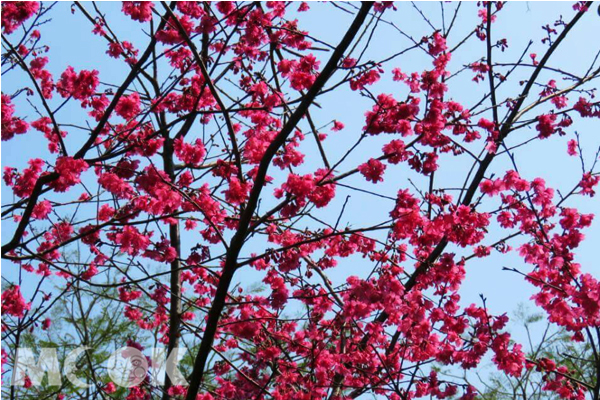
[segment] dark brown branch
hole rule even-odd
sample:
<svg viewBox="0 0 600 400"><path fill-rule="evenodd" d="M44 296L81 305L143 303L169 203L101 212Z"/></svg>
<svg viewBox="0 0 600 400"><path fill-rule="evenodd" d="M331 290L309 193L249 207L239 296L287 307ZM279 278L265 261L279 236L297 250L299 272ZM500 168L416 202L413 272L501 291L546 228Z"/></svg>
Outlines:
<svg viewBox="0 0 600 400"><path fill-rule="evenodd" d="M527 97L532 86L548 60L568 33L579 20L583 16L584 12L580 11L570 22L561 33L557 39L545 54L538 66L532 75L511 112L503 124L498 138L496 143L501 143L510 132L511 126L519 112L520 108ZM405 284L405 293L413 289L417 283L418 278L428 271L442 253L448 244L448 239L444 236L425 260L420 263ZM479 167L460 204L465 205L470 205L479 186L485 175L487 169L497 154L493 152L488 152L484 160L480 163ZM384 311L375 319L376 322L383 323L388 319L389 315ZM370 337L367 333L361 341L361 347L365 348ZM394 336L400 335L397 331Z"/></svg>
<svg viewBox="0 0 600 400"><path fill-rule="evenodd" d="M238 179L242 182L244 182L242 171L241 158L240 152L237 143L233 126L230 115L217 90L211 78L203 60L195 45L176 16L165 2L161 2L167 13L173 20L179 33L191 50L195 60L199 67L204 78L205 82L218 105L221 110L226 123L229 136L232 146L232 150L238 171Z"/></svg>
<svg viewBox="0 0 600 400"><path fill-rule="evenodd" d="M229 287L236 269L238 257L245 240L249 226L261 193L269 166L278 149L284 144L286 139L296 126L325 84L336 69L346 50L349 46L365 20L373 3L364 2L356 17L324 68L298 107L285 125L267 149L262 159L245 209L240 219L238 230L232 239L223 270L207 320L203 337L196 357L189 387L186 396L187 400L195 399L204 376L204 370L209 356L219 320L224 307Z"/></svg>

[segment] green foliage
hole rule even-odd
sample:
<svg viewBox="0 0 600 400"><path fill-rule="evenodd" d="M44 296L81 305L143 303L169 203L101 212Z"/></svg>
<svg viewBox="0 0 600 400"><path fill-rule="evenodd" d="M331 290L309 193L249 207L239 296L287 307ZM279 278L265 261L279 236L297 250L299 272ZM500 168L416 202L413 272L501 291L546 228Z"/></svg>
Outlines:
<svg viewBox="0 0 600 400"><path fill-rule="evenodd" d="M61 369L68 354L78 347L89 347L88 351L81 353L77 359L74 375L82 381L92 385L88 388L78 388L70 382L63 373L60 386L50 386L46 375L40 385L26 389L4 385L2 389L3 396L8 395L13 389L18 399L38 399L55 398L59 394L65 395L65 399L76 398L93 398L99 395L99 391L110 379L106 371L106 361L115 350L126 345L128 338L134 338L140 342L139 331L123 317L123 306L116 302L109 300L118 296L117 290L113 287L107 287L94 294L84 291L79 286L75 286L59 298L56 305L50 314L51 324L47 330L35 329L35 335L29 332L21 334L19 348L31 348L37 358L41 348L55 348ZM118 391L110 396L116 398L125 398L126 389L117 387ZM3 380L8 384L12 371L7 371L3 376ZM14 354L15 346L9 344L10 357Z"/></svg>
<svg viewBox="0 0 600 400"><path fill-rule="evenodd" d="M533 313L522 304L517 310L512 320L514 326L513 333L525 333L527 346L523 349L528 360L536 361L542 358L548 358L568 368L570 377L591 387L595 387L597 380L596 355L590 341L578 342L572 341L571 334L563 329L554 328L545 319L542 313ZM557 400L561 398L554 392L544 389L546 374L533 368L524 370L523 375L517 378L498 372L490 372L483 370L479 370L472 373L464 373L464 380L478 389L480 398L486 400ZM589 332L593 341L599 332Z"/></svg>

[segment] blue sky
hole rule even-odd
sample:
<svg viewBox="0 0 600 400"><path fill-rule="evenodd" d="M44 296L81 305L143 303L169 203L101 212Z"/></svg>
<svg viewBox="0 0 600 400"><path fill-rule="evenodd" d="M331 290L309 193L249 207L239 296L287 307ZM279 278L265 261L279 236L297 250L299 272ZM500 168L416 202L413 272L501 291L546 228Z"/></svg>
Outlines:
<svg viewBox="0 0 600 400"><path fill-rule="evenodd" d="M52 21L42 27L42 41L50 46L48 67L56 79L69 64L77 71L81 69L99 69L101 82L117 83L122 80L126 71L122 63L105 55L106 45L104 39L91 33L91 25L79 12L71 13L70 3L58 3L51 12ZM529 180L542 175L550 187L571 188L580 179L580 160L566 156L566 142L574 137L574 129L580 134L586 158L590 163L600 143L599 121L578 120L566 136L532 144L516 151L515 155L522 175ZM463 304L480 303L479 294L483 293L491 310L496 313L511 312L522 302L527 302L533 288L515 273L502 271L502 267L515 267L525 272L529 269L516 254L499 256L495 254L487 258L471 260L467 265L467 277L461 292ZM496 52L493 58L499 62L514 62L531 39L534 43L530 51L542 55L546 46L539 41L546 35L540 26L553 22L561 15L568 21L574 13L569 2L516 2L507 4L494 25L494 39L507 38L509 47L504 53ZM318 99L320 107L312 111L318 127L336 118L347 126L342 132L331 133L324 146L330 160L338 160L357 139L364 124L364 113L372 107L372 102L343 87ZM587 70L598 49L596 37L599 18L596 13L589 13L548 64L580 75ZM347 196L351 195L340 225L359 226L384 220L393 206L392 201L339 187L335 201L326 209L317 213L330 220L335 220ZM330 4L312 3L310 12L300 16L299 28L331 44L337 44L352 18ZM41 133L32 131L2 144L2 165L23 169L28 159L35 157L47 157L46 143ZM385 73L380 82L369 88L372 93L389 93L401 99L407 94L404 85L391 81L391 70L398 66L405 72L419 72L430 68L430 58L416 49L383 66ZM384 183L376 185L367 182L359 175L352 177L347 183L393 197L400 188L410 188L409 177L418 187L426 187L426 179L408 171L406 165L390 166L386 170ZM410 41L389 24L381 23L364 58L379 60L410 46ZM396 11L386 11L385 18L416 39L432 34L432 30L410 3L399 3ZM117 35L133 42L137 48L143 48L147 40L140 23L132 22L118 11L121 3L100 3L99 8L106 13ZM440 161L441 168L436 174L436 185L443 187L461 187L466 171L472 166L466 155L455 160L443 156ZM477 84L471 81L473 74L468 72L449 82L449 96L466 105L474 104L487 90L487 82ZM600 240L600 222L596 221L592 228L585 231L587 238L578 251L578 260L584 269L598 276L596 248ZM339 266L329 274L334 284L343 283L348 275L366 276L371 269L370 263L359 257L340 260ZM478 19L475 3L465 3L449 40L449 48L453 46L473 28ZM360 151L347 159L338 170L346 171L365 161L367 154L379 155L381 147L393 137L368 137L361 145ZM472 39L453 55L449 69L454 71L484 55L485 43ZM298 169L298 173L309 173L320 167L312 138L307 138L302 148L307 152L307 163ZM532 70L524 69L515 73L513 80L500 90L498 97L515 96L521 91L517 81L527 76ZM440 3L417 3L436 28L442 25ZM10 94L25 84L24 74L12 73L4 77L2 91ZM82 124L83 113L74 106L67 106L59 114L59 121ZM598 196L593 198L577 198L569 204L587 213L599 210ZM80 131L69 129L67 144L72 150L87 138ZM507 142L514 144L536 135L535 129L517 131ZM236 278L239 282L259 282L261 278L246 269L239 272ZM508 157L502 157L494 161L491 170L501 173L510 167ZM2 221L2 242L7 243L15 226L10 221ZM3 275L11 280L16 271L14 265L2 261ZM16 115L25 115L19 110L27 110L28 121L35 118L20 96ZM444 3L446 25L456 7L456 3ZM191 234L184 237L183 249L190 248L199 237ZM244 251L244 255L260 250L262 243L256 240ZM2 183L3 204L10 202L12 192ZM486 243L492 242L500 233L492 230ZM319 59L327 60L329 53L317 52ZM538 81L546 83L551 76L544 73ZM60 101L56 95L52 104L58 105ZM33 280L28 280L23 286L32 286ZM88 171L86 180L93 176L93 171ZM71 191L70 196L80 195Z"/></svg>

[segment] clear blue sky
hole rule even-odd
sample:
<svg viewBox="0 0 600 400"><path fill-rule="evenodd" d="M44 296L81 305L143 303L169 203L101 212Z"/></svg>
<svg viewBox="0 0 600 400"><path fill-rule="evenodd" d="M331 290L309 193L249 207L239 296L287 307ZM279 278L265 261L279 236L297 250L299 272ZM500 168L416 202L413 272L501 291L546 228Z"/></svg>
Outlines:
<svg viewBox="0 0 600 400"><path fill-rule="evenodd" d="M91 33L91 25L79 12L71 13L70 2L58 3L50 15L53 20L41 28L43 43L50 45L48 67L57 78L69 64L76 69L99 69L101 82L120 83L126 70L121 63L105 55L106 47L104 39ZM461 292L464 304L479 303L479 293L485 294L488 306L496 313L514 310L519 302L527 302L533 290L519 275L502 271L502 267L516 267L524 271L529 270L516 255L493 256L469 262L467 266L467 279ZM539 42L545 35L541 26L554 21L562 14L567 21L574 14L570 3L554 2L517 2L506 4L493 27L494 39L507 38L509 47L504 53L495 52L494 60L513 63L531 38L534 42L531 52L543 53L545 47ZM515 153L522 175L530 180L541 175L551 187L570 188L580 179L579 159L566 157L566 142L573 137L573 129L568 129L568 136L535 143ZM345 88L318 99L321 108L313 111L318 126L335 119L347 125L344 131L331 134L324 145L330 159L337 160L358 137L364 124L364 112L373 107L371 102ZM598 49L597 38L600 18L593 12L586 16L548 64L580 75L588 68ZM341 223L356 226L382 221L393 206L391 201L340 188L335 201L322 215L332 220L338 213L347 195L352 195ZM329 4L312 3L310 11L302 16L298 27L331 44L337 44L352 18ZM2 145L2 166L24 168L28 159L35 157L47 158L46 141L39 132L32 131ZM391 70L397 66L407 73L431 68L429 59L418 51L412 51L383 66L386 72L380 82L369 88L374 93L390 93L401 99L406 93L405 86L391 81ZM406 165L388 166L383 184L375 185L365 182L362 176L355 176L347 182L394 197L398 189L410 187L407 177L411 177L418 186L425 187L425 179L408 172ZM365 58L380 60L412 44L391 26L381 23ZM131 21L119 12L120 3L99 3L99 8L104 11L117 35L131 41L140 49L148 40L141 30L143 25ZM433 32L422 19L410 3L399 3L397 11L387 11L384 17L417 39ZM441 168L436 175L436 183L440 186L461 187L466 170L472 165L466 156L452 161L446 157L440 160ZM464 77L449 81L449 95L465 105L473 104L486 91L487 83L476 84L470 81L472 74L467 72ZM600 220L586 231L587 239L578 250L578 260L586 271L598 275L596 246L600 241ZM581 136L586 158L590 162L600 144L599 121L577 121L574 126ZM344 282L348 275L364 276L372 268L358 256L341 261L329 277L337 284ZM476 3L464 3L448 45L452 47L477 23ZM360 153L346 160L338 170L345 171L365 161L365 154L379 155L381 146L393 137L370 137L362 143ZM455 71L484 54L484 43L476 39L452 56L450 70ZM23 74L11 73L2 82L2 91L10 94L27 83ZM304 149L309 162L297 172L312 172L319 166L312 139L307 138ZM418 5L436 27L441 27L440 3L423 3ZM598 212L600 195L594 198L578 199L570 204L585 212ZM59 114L59 121L83 124L82 115L75 107L66 107ZM67 144L72 150L86 138L80 132L69 129ZM516 96L519 92L518 79L505 86L498 96ZM15 226L11 222L2 221L2 242L7 243ZM508 141L514 143L536 135L534 129L520 131ZM259 281L258 276L243 269L236 278L245 282ZM29 120L35 119L30 109L20 99L16 114L22 117L25 108ZM15 273L15 265L2 261L3 276L11 278ZM491 171L506 171L508 158L495 160ZM2 183L3 204L8 203L13 193ZM447 25L456 3L444 3ZM183 249L191 247L197 237L185 236ZM492 242L499 232L492 230L487 243ZM253 244L245 254L259 250L258 244ZM539 82L547 82L550 76L542 74ZM24 286L32 286L35 279L28 279ZM326 60L329 54L317 53L320 58ZM60 101L56 95L52 102L56 106ZM517 76L522 79L529 70Z"/></svg>

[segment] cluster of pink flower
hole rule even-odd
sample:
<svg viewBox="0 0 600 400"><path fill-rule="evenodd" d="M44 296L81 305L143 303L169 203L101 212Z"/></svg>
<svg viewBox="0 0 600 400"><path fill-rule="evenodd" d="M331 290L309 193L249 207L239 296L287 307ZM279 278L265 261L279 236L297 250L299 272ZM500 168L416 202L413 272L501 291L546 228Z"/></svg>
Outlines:
<svg viewBox="0 0 600 400"><path fill-rule="evenodd" d="M19 285L15 285L10 288L2 292L1 305L2 313L14 316L18 318L22 318L26 311L30 310L31 304L26 302L21 293Z"/></svg>
<svg viewBox="0 0 600 400"><path fill-rule="evenodd" d="M27 20L40 10L40 3L33 1L16 1L14 2L7 2L2 8L1 24L3 33L8 35L12 33L16 30Z"/></svg>
<svg viewBox="0 0 600 400"><path fill-rule="evenodd" d="M29 128L29 124L24 120L13 115L15 110L10 97L7 95L1 94L1 140L4 141L12 139L17 134L23 134L27 132Z"/></svg>

